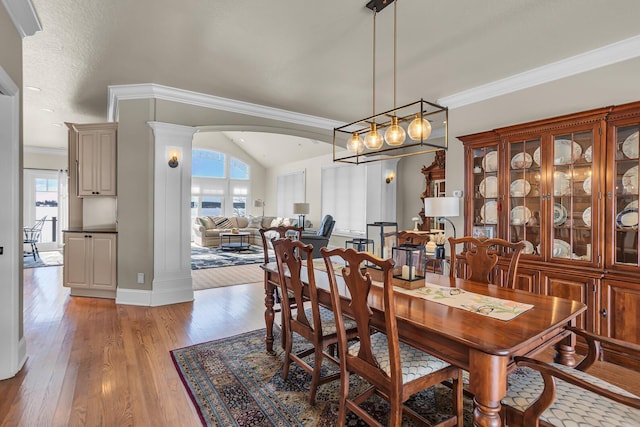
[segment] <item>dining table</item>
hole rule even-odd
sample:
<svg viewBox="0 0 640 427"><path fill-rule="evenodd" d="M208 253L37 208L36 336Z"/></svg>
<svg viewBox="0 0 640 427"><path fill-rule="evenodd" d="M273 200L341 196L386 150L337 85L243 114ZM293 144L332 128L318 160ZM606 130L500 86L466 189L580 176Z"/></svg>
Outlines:
<svg viewBox="0 0 640 427"><path fill-rule="evenodd" d="M475 282L427 272L424 279L425 286L442 287L497 299L510 303L532 306L508 321L491 317L480 311L448 306L435 299L425 299L420 296L420 290L411 291L398 287L394 295L397 323L400 340L469 372L468 390L474 395L474 426L495 427L503 425L501 399L506 395L508 374L515 369L514 356L534 356L555 345L555 361L570 366L575 366L575 337L567 331L565 327L575 325L575 318L587 309L581 302ZM260 266L264 271L265 300L266 350L273 353L274 337L273 333L275 290L279 283L277 264L273 262ZM373 328L384 329L383 295L380 271L366 267L373 280L368 300L372 310L371 324ZM331 301L327 271L322 260L314 260L314 276L318 293L318 304L331 309ZM348 311L349 297L339 273L344 266L334 265L341 294L342 309ZM306 267L302 269L303 281L307 281Z"/></svg>

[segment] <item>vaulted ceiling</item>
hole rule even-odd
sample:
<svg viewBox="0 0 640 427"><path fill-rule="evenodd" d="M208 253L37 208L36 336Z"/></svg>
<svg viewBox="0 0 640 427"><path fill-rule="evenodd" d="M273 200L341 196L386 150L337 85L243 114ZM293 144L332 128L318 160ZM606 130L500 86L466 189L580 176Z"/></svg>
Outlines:
<svg viewBox="0 0 640 427"><path fill-rule="evenodd" d="M44 30L24 40L24 86L41 89L24 91L24 145L48 148L65 148L67 139L63 122L98 122L107 120L107 85L155 83L350 123L371 113L372 105L372 13L361 0L325 0L318 2L299 0L255 1L241 0L152 0L116 1L32 0ZM464 0L458 1L398 0L398 105L419 99L448 100L454 95L637 36L639 32L640 2L633 0L606 2L599 0ZM393 103L393 7L388 7L377 16L377 61L376 65L377 111L389 109ZM640 51L629 52L628 71L629 84L637 84Z"/></svg>

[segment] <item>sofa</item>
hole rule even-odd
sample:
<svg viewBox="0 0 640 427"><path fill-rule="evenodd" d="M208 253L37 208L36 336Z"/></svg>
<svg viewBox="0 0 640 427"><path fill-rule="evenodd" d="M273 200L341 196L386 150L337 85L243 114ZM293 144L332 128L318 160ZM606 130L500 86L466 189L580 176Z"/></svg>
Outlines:
<svg viewBox="0 0 640 427"><path fill-rule="evenodd" d="M250 232L249 243L252 245L262 245L259 229L280 225L296 225L298 220L295 218L283 218L267 216L263 217L259 216L240 217L236 216L228 217L216 216L218 217L206 216L201 217L195 217L193 225L193 240L197 245L205 247L219 247L221 242L220 233L230 232L235 228L242 232ZM309 221L305 221L305 227L309 229L312 225Z"/></svg>

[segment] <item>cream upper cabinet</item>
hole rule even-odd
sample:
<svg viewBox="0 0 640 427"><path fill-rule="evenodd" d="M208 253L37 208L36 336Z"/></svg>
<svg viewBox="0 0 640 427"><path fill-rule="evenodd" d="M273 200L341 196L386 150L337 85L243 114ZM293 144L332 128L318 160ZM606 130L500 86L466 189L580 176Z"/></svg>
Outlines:
<svg viewBox="0 0 640 427"><path fill-rule="evenodd" d="M78 197L99 196L116 196L116 179L117 171L116 164L117 124L112 123L104 124L88 124L82 125L76 124L70 125L71 139L75 146L75 157L77 176L76 188Z"/></svg>

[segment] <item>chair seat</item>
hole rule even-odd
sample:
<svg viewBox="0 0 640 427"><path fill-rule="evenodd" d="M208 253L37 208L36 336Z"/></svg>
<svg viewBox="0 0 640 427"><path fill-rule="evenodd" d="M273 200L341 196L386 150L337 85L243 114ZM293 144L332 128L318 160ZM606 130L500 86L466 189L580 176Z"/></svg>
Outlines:
<svg viewBox="0 0 640 427"><path fill-rule="evenodd" d="M337 329L335 321L334 313L330 310L320 306L319 309L322 326L322 335L325 336L333 335L337 333ZM345 317L344 319L345 325L345 329L348 331L356 328L356 322L350 319ZM310 308L305 309L305 313L308 319L312 319L312 309Z"/></svg>
<svg viewBox="0 0 640 427"><path fill-rule="evenodd" d="M400 359L402 362L402 369L403 383L407 383L414 380L450 366L448 363L436 357L419 350L407 344L400 342ZM385 373L390 374L390 360L388 350L388 346L387 335L380 333L371 334L371 341L372 351L379 364L379 366ZM349 347L349 354L353 356L357 355L361 344L357 342Z"/></svg>
<svg viewBox="0 0 640 427"><path fill-rule="evenodd" d="M640 425L640 410L623 405L599 395L575 386L556 378L556 398L549 408L539 418L555 426L575 427L579 426L610 427L631 426L636 427ZM526 367L521 367L509 375L507 396L502 400L503 404L522 412L541 395L544 388L544 381L541 374L536 370ZM560 364L553 363L551 365L573 376L584 380L614 392L631 397L638 397L626 391L589 374Z"/></svg>

